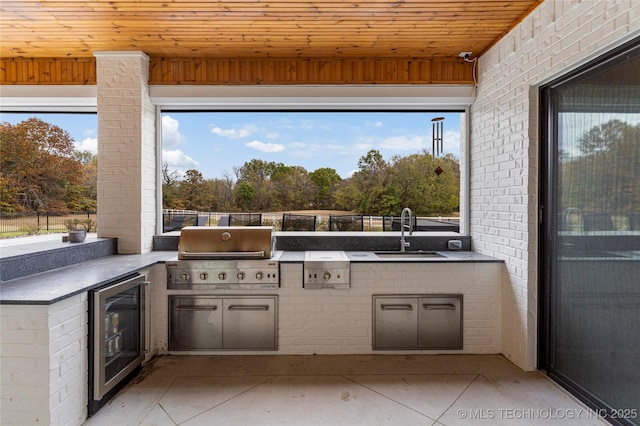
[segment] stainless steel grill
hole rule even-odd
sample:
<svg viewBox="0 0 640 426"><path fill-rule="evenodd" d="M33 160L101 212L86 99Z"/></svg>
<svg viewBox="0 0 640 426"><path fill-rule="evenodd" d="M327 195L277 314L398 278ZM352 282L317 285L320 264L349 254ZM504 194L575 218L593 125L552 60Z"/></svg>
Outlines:
<svg viewBox="0 0 640 426"><path fill-rule="evenodd" d="M275 239L272 235L272 227L262 226L253 226L251 227L186 227L182 229L178 246L178 259L199 259L203 260L210 259L262 259L271 258L275 247Z"/></svg>
<svg viewBox="0 0 640 426"><path fill-rule="evenodd" d="M280 283L279 262L280 252L275 252L275 238L270 227L262 226L258 227L187 227L182 229L178 246L178 260L167 262L168 289L237 289L242 290L278 288Z"/></svg>

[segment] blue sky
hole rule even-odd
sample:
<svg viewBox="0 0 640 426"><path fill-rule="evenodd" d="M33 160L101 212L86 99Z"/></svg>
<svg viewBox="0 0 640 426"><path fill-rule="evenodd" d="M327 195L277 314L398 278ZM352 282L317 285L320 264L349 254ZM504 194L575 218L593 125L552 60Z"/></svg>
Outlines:
<svg viewBox="0 0 640 426"><path fill-rule="evenodd" d="M80 114L76 113L72 114L46 113L0 113L0 122L8 122L13 125L32 117L36 116L48 123L56 125L67 131L75 142L76 149L83 151L89 151L95 154L97 153L97 115L94 113Z"/></svg>
<svg viewBox="0 0 640 426"><path fill-rule="evenodd" d="M333 167L341 177L346 178L357 169L358 160L371 149L378 149L386 161L395 155L409 155L431 149L432 118L444 116L444 152L459 157L460 135L460 113L422 112L164 112L162 119L163 143L163 160L171 169L181 173L192 168L200 171L205 178L220 178L227 174L235 179L234 169L253 159L278 162L291 166L301 166L310 172L323 167ZM13 124L35 115L66 130L75 141L78 149L97 153L97 116L93 114L5 114L0 114L0 121L7 121Z"/></svg>
<svg viewBox="0 0 640 426"><path fill-rule="evenodd" d="M459 157L460 130L460 113L356 112L208 112L204 113L164 112L163 117L163 140L164 160L172 170L184 170L194 168L202 172L205 178L222 177L225 172L234 178L233 167L240 167L247 161L254 159L277 162L290 166L301 166L310 172L323 167L333 167L341 177L346 178L357 169L358 160L371 149L377 149L387 161L394 155L408 155L421 152L425 149L431 150L431 118L444 117L444 150Z"/></svg>

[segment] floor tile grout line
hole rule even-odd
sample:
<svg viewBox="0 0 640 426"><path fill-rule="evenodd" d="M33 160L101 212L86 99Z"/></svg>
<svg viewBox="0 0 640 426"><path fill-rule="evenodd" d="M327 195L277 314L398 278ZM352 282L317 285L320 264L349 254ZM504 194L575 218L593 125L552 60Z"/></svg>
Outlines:
<svg viewBox="0 0 640 426"><path fill-rule="evenodd" d="M166 387L162 393L155 401L149 410L145 414L142 418L138 425L142 424L156 406L158 406L166 412L162 406L161 406L160 402L169 390L175 383L178 377L174 377L170 384ZM171 421L176 424L174 420L167 414ZM142 379L141 381L137 383L142 383ZM125 391L126 388L122 390ZM130 390L132 388L127 388ZM125 393L123 391L123 396Z"/></svg>
<svg viewBox="0 0 640 426"><path fill-rule="evenodd" d="M154 407L157 406L167 415L171 422L175 425L177 425L176 421L173 418L165 409L162 405L161 402L163 397L168 393L170 388L175 384L179 376L174 376L172 381L170 385L168 386L167 387L157 400L155 404L150 411L149 410L143 419L139 424L140 426L153 410Z"/></svg>
<svg viewBox="0 0 640 426"><path fill-rule="evenodd" d="M178 424L173 418L162 405L159 401L157 404L157 405L166 415L173 424L174 425L178 425ZM144 421L148 415L148 413L143 420ZM139 426L143 424L141 423L140 423Z"/></svg>
<svg viewBox="0 0 640 426"><path fill-rule="evenodd" d="M437 421L424 413L420 412L415 409L404 404L380 392L365 385L354 380L349 377L342 375L337 376L341 377L355 384L371 391L383 397L384 398L404 407L411 411L412 411L432 421L432 425Z"/></svg>
<svg viewBox="0 0 640 426"><path fill-rule="evenodd" d="M180 423L176 423L176 425L183 424L203 414L223 405L224 404L252 390L279 376L275 375L266 376L260 375L250 375L253 377L266 377L266 379L238 393L203 411L187 419ZM183 377L196 377L194 376L180 376ZM237 377L243 377L242 375Z"/></svg>
<svg viewBox="0 0 640 426"><path fill-rule="evenodd" d="M466 391L478 380L481 376L484 377L482 373L478 373L474 379L465 387L455 399L442 413L436 420L436 422L440 423L440 419L451 409Z"/></svg>
<svg viewBox="0 0 640 426"><path fill-rule="evenodd" d="M472 372L458 373L432 373L428 372L408 373L399 372L387 373L353 373L349 372L321 373L290 373L285 373L261 374L223 375L180 375L175 377L188 378L199 378L206 377L217 378L215 377L224 378L241 377L254 376L252 377L283 376L299 377L310 376L347 376L345 375L354 376L396 376L400 375L407 376L475 376L483 374L481 373Z"/></svg>

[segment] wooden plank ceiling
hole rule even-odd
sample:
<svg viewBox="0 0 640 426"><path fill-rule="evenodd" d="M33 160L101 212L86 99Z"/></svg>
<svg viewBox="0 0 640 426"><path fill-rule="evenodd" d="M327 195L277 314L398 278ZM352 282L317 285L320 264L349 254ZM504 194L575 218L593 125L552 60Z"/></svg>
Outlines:
<svg viewBox="0 0 640 426"><path fill-rule="evenodd" d="M200 59L204 61L221 59L244 62L260 60L269 63L280 60L293 61L309 60L340 61L357 59L364 63L384 59L394 63L415 59L422 61L457 61L468 67L457 55L461 52L473 52L473 56L481 55L543 0L442 0L438 1L398 0L392 2L379 0L287 0L274 2L255 0L208 1L201 0L181 1L95 0L90 2L70 0L14 1L3 0L0 4L0 55L4 63L43 59L53 61L93 59L94 51L144 51L156 62Z"/></svg>

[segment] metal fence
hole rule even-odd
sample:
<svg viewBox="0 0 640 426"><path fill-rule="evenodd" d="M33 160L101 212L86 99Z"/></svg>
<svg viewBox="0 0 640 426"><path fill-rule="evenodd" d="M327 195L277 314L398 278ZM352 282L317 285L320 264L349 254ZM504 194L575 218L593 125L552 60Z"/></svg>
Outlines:
<svg viewBox="0 0 640 426"><path fill-rule="evenodd" d="M68 222L73 220L82 222L88 220L92 220L95 227L96 221L96 212L77 212L73 213L53 212L26 212L14 213L0 212L0 236L12 236L38 233L43 232L66 232L68 228ZM184 226L194 225L205 226L214 226L229 216L230 212L202 212L190 210L175 210L163 209L163 227L165 232L180 229ZM363 231L378 231L389 230L384 225L385 217L381 216L363 215ZM283 212L262 213L262 225L272 226L277 230L281 229L283 216ZM330 214L322 214L316 213L316 231L325 231L329 229L329 220ZM459 224L459 217L429 217L424 218L438 223L451 224Z"/></svg>
<svg viewBox="0 0 640 426"><path fill-rule="evenodd" d="M88 220L92 220L95 227L96 219L96 212L75 212L75 213L61 212L0 212L0 234L5 235L12 235L29 234L41 232L65 232L69 229L67 225L69 221L75 221L82 222Z"/></svg>
<svg viewBox="0 0 640 426"><path fill-rule="evenodd" d="M204 226L214 226L224 222L224 218L229 216L230 212L202 212L190 210L163 209L163 223L165 232L182 229L180 227L197 225ZM363 231L367 232L389 230L385 223L385 216L362 215L363 221ZM283 212L273 212L271 213L261 213L262 217L262 225L269 226L273 226L275 230L282 230ZM316 219L316 231L328 231L330 214L312 213L300 213L307 215L315 215ZM428 220L440 224L450 224L459 227L459 217L420 217L419 220ZM344 212L345 216L350 213Z"/></svg>

